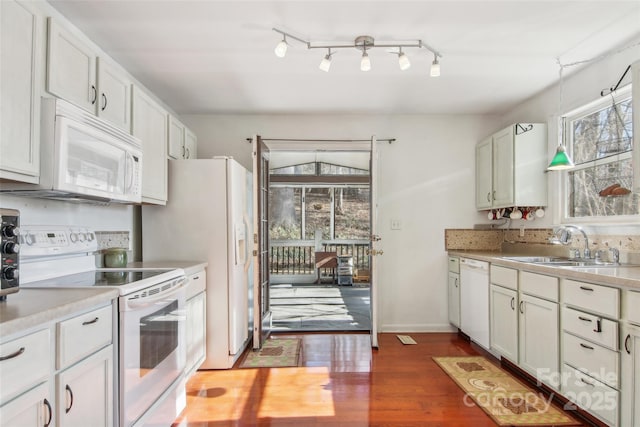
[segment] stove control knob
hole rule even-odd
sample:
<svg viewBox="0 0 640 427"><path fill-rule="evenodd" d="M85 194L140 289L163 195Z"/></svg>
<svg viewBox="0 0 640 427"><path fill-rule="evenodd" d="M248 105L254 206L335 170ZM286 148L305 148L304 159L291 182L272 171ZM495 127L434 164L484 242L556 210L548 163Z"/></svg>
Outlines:
<svg viewBox="0 0 640 427"><path fill-rule="evenodd" d="M84 233L78 233L78 241L80 242L84 242L86 239L86 234Z"/></svg>
<svg viewBox="0 0 640 427"><path fill-rule="evenodd" d="M7 242L2 245L2 253L9 254L18 254L20 249L20 245L18 243L12 242Z"/></svg>
<svg viewBox="0 0 640 427"><path fill-rule="evenodd" d="M9 238L17 237L19 234L19 227L15 225L9 224L8 224L2 227L2 235Z"/></svg>
<svg viewBox="0 0 640 427"><path fill-rule="evenodd" d="M87 241L91 242L92 241L95 239L95 236L93 232L88 232L87 235Z"/></svg>
<svg viewBox="0 0 640 427"><path fill-rule="evenodd" d="M75 232L71 232L73 233L70 233L70 240L73 244L74 243L78 241L78 236Z"/></svg>
<svg viewBox="0 0 640 427"><path fill-rule="evenodd" d="M13 267L5 267L2 271L2 277L7 280L13 280L18 279L19 275L19 272L17 268Z"/></svg>

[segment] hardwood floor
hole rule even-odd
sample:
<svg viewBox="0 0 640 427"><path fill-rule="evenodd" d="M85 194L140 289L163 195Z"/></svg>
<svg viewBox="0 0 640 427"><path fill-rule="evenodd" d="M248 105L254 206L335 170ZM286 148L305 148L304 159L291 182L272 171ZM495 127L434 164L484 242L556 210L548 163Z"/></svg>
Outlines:
<svg viewBox="0 0 640 427"><path fill-rule="evenodd" d="M454 356L477 355L478 351L456 334L446 333L426 334L410 333L418 345L403 345L394 334L379 334L379 350L370 350L369 334L278 334L302 337L302 366L291 368L234 369L222 371L199 371L187 384L187 407L180 418L174 423L174 427L265 426L297 426L301 427L322 426L495 426L494 422L478 407L466 405L463 391L432 361L431 356Z"/></svg>

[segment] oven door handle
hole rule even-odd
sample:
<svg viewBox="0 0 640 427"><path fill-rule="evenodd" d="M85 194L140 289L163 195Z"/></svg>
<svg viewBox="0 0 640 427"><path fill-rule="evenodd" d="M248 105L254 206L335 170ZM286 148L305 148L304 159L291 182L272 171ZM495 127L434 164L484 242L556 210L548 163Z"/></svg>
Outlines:
<svg viewBox="0 0 640 427"><path fill-rule="evenodd" d="M128 308L134 308L132 309L140 308L152 305L159 301L165 300L168 298L173 296L182 291L186 288L186 278L180 278L180 285L175 287L171 291L164 293L160 293L152 297L141 299L131 299L127 298L126 303Z"/></svg>

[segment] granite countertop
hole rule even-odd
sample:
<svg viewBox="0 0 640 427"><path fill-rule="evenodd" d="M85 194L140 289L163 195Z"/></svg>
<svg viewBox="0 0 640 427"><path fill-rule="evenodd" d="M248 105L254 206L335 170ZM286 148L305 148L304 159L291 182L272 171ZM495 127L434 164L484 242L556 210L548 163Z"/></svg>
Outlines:
<svg viewBox="0 0 640 427"><path fill-rule="evenodd" d="M489 251L477 251L449 250L449 255L474 259L489 262L493 264L531 272L550 275L569 279L586 281L593 283L619 287L635 290L640 290L640 266L594 267L561 267L535 264L505 259L502 257L522 256L522 254L516 253Z"/></svg>
<svg viewBox="0 0 640 427"><path fill-rule="evenodd" d="M119 295L118 289L98 288L52 288L46 289L22 288L16 293L7 295L7 300L0 302L0 340L17 332L97 306L108 304Z"/></svg>
<svg viewBox="0 0 640 427"><path fill-rule="evenodd" d="M190 275L198 272L203 270L208 266L208 262L192 261L176 261L168 260L166 261L150 261L132 262L127 264L127 268L180 268L184 270L186 275Z"/></svg>

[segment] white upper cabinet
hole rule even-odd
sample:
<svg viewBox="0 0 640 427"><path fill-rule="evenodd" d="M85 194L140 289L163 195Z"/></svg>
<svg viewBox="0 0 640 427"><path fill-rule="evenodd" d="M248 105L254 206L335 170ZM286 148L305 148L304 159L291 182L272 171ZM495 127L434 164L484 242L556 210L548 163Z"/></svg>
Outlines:
<svg viewBox="0 0 640 427"><path fill-rule="evenodd" d="M192 159L196 158L197 142L197 136L175 117L171 115L169 118L169 133L168 156L173 159Z"/></svg>
<svg viewBox="0 0 640 427"><path fill-rule="evenodd" d="M476 149L476 205L477 209L490 209L492 206L492 167L492 139L491 137L477 144Z"/></svg>
<svg viewBox="0 0 640 427"><path fill-rule="evenodd" d="M177 118L170 114L169 119L169 135L168 154L170 158L177 159L182 159L184 156L184 147L185 137L184 126Z"/></svg>
<svg viewBox="0 0 640 427"><path fill-rule="evenodd" d="M142 202L147 203L166 205L167 197L167 170L168 114L166 110L135 85L133 89L132 114L132 134L141 140L143 149Z"/></svg>
<svg viewBox="0 0 640 427"><path fill-rule="evenodd" d="M102 58L98 58L98 90L99 96L97 108L97 115L129 133L131 126L131 95L132 83L128 76L114 64Z"/></svg>
<svg viewBox="0 0 640 427"><path fill-rule="evenodd" d="M547 159L547 135L546 124L542 123L529 124L519 123L502 130L482 141L476 146L476 206L477 210L517 206L547 206L547 188L545 171Z"/></svg>
<svg viewBox="0 0 640 427"><path fill-rule="evenodd" d="M185 143L184 148L185 146L184 157L186 159L193 159L197 158L197 138L196 134L189 129L185 127Z"/></svg>
<svg viewBox="0 0 640 427"><path fill-rule="evenodd" d="M7 179L31 183L39 183L39 114L41 63L40 59L43 19L38 11L30 6L30 3L21 3L11 0L2 0L0 4L0 77L0 146L0 179Z"/></svg>
<svg viewBox="0 0 640 427"><path fill-rule="evenodd" d="M71 102L103 118L124 130L129 131L130 121L131 82L126 73L114 64L103 58L98 58L96 52L89 44L60 25L50 17L48 21L47 92Z"/></svg>

